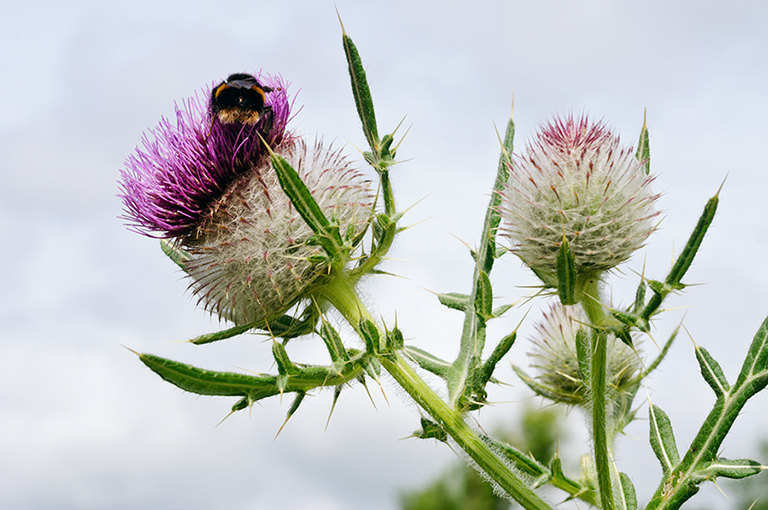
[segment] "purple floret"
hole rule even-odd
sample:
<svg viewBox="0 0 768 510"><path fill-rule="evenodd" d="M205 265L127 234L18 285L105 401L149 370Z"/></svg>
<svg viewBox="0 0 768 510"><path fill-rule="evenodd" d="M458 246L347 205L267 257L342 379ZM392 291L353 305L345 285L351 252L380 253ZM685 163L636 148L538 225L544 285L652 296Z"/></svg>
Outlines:
<svg viewBox="0 0 768 510"><path fill-rule="evenodd" d="M245 171L255 167L266 152L259 135L273 148L292 135L285 131L292 105L287 96L287 85L278 77L256 74L258 82L275 90L267 94L265 104L267 108L261 119L253 125L222 124L217 120L213 122L209 104L210 88L176 106L176 123L163 117L158 125L144 134L141 145L127 160L121 172L120 195L124 202L125 216L131 229L148 236L158 238L177 238L193 234L200 225L211 204L220 198L232 182Z"/></svg>

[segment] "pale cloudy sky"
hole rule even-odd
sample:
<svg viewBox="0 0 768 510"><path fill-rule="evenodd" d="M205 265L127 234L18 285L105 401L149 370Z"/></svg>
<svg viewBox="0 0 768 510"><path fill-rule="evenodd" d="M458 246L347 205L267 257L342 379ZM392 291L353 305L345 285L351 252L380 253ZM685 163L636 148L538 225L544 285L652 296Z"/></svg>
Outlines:
<svg viewBox="0 0 768 510"><path fill-rule="evenodd" d="M400 236L386 269L406 278L373 279L364 286L371 306L416 344L451 358L459 335L461 315L441 308L427 290L467 292L472 266L462 241L475 245L499 154L494 125L504 128L514 93L519 146L544 119L555 113L582 112L607 120L628 143L634 143L647 107L656 185L666 217L646 249L628 264L613 293L619 303L631 293L644 262L647 276L662 278L709 198L727 175L719 214L686 281L699 284L668 303L675 308L654 332L661 342L682 317L695 342L708 348L733 380L749 341L768 310L768 221L766 143L768 139L768 9L763 2L488 1L482 2L309 0L292 2L76 2L4 2L0 22L0 154L0 238L0 507L11 509L75 508L396 509L398 490L424 484L456 457L443 445L401 439L418 427L417 409L385 380L388 405L377 388L371 388L376 410L359 386L343 394L327 430L330 393L310 397L275 441L289 402L275 399L215 426L233 402L184 394L151 374L122 345L216 369L270 371L269 345L252 336L205 348L174 343L220 327L186 294L186 283L154 242L123 228L116 184L119 169L146 129L172 111L173 103L231 72L265 70L287 78L303 107L294 124L299 131L345 144L351 156L363 143L349 89L335 5L367 66L382 132L394 127L405 115L410 131L399 152L406 161L392 172L400 207L414 205L406 220L419 225ZM649 382L649 397L672 417L681 450L689 443L714 399L698 373L690 340L682 335L669 358ZM660 472L647 443L647 422L639 421L618 447L619 464L635 479L641 501L649 498ZM768 397L760 395L748 407L724 447L727 457L749 456L765 422ZM494 391L492 400L510 402L484 411L479 417L490 429L514 420L522 402L539 405L506 368L504 378L514 386ZM493 282L499 299L518 300L534 280L511 256L498 263ZM544 302L514 310L490 331L498 336L512 328L530 307L533 321ZM292 351L298 359L320 359L318 342L303 341ZM725 508L728 502L711 487L700 496ZM524 365L527 342L521 341L510 358Z"/></svg>

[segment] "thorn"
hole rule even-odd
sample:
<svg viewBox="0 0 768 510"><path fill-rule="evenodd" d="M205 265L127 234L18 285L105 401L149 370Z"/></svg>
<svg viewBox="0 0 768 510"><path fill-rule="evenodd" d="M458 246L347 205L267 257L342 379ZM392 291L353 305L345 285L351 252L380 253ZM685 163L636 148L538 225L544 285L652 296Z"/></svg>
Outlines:
<svg viewBox="0 0 768 510"><path fill-rule="evenodd" d="M721 488L717 483L716 479L711 479L713 480L710 480L726 499L730 499L727 495Z"/></svg>
<svg viewBox="0 0 768 510"><path fill-rule="evenodd" d="M379 410L378 409L372 397L368 388L367 384L364 379L360 379L360 381L364 388L375 410Z"/></svg>
<svg viewBox="0 0 768 510"><path fill-rule="evenodd" d="M382 394L389 408L390 407L391 409L391 405L389 402L382 384L381 384L379 380L376 380L376 381L380 388Z"/></svg>
<svg viewBox="0 0 768 510"><path fill-rule="evenodd" d="M342 31L343 36L346 36L346 34L344 26L337 6L335 4L334 6L334 10L335 8L336 12Z"/></svg>
<svg viewBox="0 0 768 510"><path fill-rule="evenodd" d="M306 393L302 392L298 392L295 399L288 411L286 418L273 439L273 441L276 440L289 420L298 409L301 403L306 395Z"/></svg>
<svg viewBox="0 0 768 510"><path fill-rule="evenodd" d="M729 175L729 171L726 175L717 191L715 196L719 196L720 192L724 186L725 183Z"/></svg>
<svg viewBox="0 0 768 510"><path fill-rule="evenodd" d="M401 137L399 142L391 149L396 152L400 145L405 139L413 125L412 123L406 130L402 137ZM400 126L405 119L405 116L398 125L393 132L393 134L395 133ZM396 163L400 163L404 162L409 161L411 160L402 160L404 161L399 161Z"/></svg>
<svg viewBox="0 0 768 510"><path fill-rule="evenodd" d="M132 349L121 343L119 345L140 357L141 357L141 353L138 352Z"/></svg>
<svg viewBox="0 0 768 510"><path fill-rule="evenodd" d="M286 425L290 418L290 415L287 415L283 423L280 427L273 439L274 442L278 437Z"/></svg>
<svg viewBox="0 0 768 510"><path fill-rule="evenodd" d="M340 395L342 387L341 385L340 385L335 388L334 396L332 404L326 423L325 428L324 430L327 431L330 421L331 418L333 414L336 404Z"/></svg>
<svg viewBox="0 0 768 510"><path fill-rule="evenodd" d="M216 424L214 428L216 428L222 424L225 420L235 413L234 409L233 411L231 411L223 418ZM250 404L249 407L250 409Z"/></svg>

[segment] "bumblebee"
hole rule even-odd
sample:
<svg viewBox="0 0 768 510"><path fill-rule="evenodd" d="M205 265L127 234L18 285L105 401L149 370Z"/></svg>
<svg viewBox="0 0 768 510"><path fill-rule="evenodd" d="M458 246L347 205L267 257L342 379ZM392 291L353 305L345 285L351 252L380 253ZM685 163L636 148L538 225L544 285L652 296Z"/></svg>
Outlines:
<svg viewBox="0 0 768 510"><path fill-rule="evenodd" d="M273 92L272 88L260 84L254 76L243 73L230 74L227 79L212 90L210 104L212 116L212 122L217 119L224 124L245 124L252 125L261 119L265 112L271 108L264 105L266 93Z"/></svg>

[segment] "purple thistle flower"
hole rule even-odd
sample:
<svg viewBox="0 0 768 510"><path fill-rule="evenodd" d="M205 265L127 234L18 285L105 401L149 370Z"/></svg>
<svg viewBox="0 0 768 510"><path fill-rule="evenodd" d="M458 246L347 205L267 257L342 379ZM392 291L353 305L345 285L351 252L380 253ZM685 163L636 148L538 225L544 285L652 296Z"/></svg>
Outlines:
<svg viewBox="0 0 768 510"><path fill-rule="evenodd" d="M122 172L121 193L130 227L137 232L156 238L169 238L193 236L204 220L210 204L220 198L235 179L258 163L266 153L259 135L272 147L292 139L294 135L286 130L291 108L287 94L287 85L279 77L257 74L258 81L274 90L265 96L268 110L256 124L225 124L213 119L209 102L210 90L188 99L176 107L176 122L163 118L156 128L145 134L142 141L143 149L139 148L128 159Z"/></svg>
<svg viewBox="0 0 768 510"><path fill-rule="evenodd" d="M314 241L314 234L283 191L262 139L297 171L325 216L338 227L343 239L348 241L349 255L360 241L372 217L374 200L369 183L339 152L318 142L309 147L298 135L286 130L291 108L285 86L279 78L256 76L266 92L265 109L254 123L221 122L210 102L201 100L199 95L176 107L176 124L166 119L144 136L143 145L127 160L120 185L130 228L146 236L172 239L173 245L187 253L182 266L191 280L190 287L206 310L237 324L262 324L277 317L324 284L329 273L324 250ZM228 114L239 114L236 104ZM244 84L227 81L235 88ZM210 92L201 96L210 99Z"/></svg>

